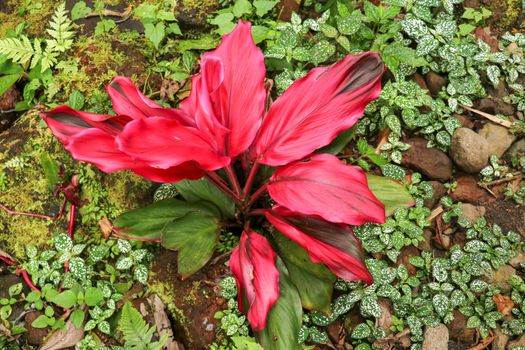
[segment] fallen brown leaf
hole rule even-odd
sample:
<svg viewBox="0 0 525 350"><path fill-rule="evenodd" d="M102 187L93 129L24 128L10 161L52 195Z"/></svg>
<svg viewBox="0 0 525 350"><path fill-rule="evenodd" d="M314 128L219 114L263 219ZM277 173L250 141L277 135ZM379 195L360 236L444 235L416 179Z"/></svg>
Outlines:
<svg viewBox="0 0 525 350"><path fill-rule="evenodd" d="M510 315L512 310L514 306L514 302L512 300L510 296L507 296L499 294L493 296L493 301L496 303L497 311L503 314L504 315Z"/></svg>
<svg viewBox="0 0 525 350"><path fill-rule="evenodd" d="M82 326L79 330L75 328L71 321L67 321L64 328L55 332L49 337L47 339L40 349L41 350L54 350L65 349L74 346L81 340L84 338L84 330Z"/></svg>
<svg viewBox="0 0 525 350"><path fill-rule="evenodd" d="M481 350L485 348L492 343L492 342L495 338L495 336L492 336L485 339L480 343L468 349L469 350Z"/></svg>

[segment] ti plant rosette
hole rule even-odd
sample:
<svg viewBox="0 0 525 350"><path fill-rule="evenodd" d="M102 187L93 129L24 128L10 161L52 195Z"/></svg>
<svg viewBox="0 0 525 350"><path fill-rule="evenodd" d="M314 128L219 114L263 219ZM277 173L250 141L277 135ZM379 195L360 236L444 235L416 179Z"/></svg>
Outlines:
<svg viewBox="0 0 525 350"><path fill-rule="evenodd" d="M363 281L369 285L374 281L364 262L360 243L350 227L368 222L383 223L394 206L408 206L413 201L402 185L387 179L367 175L358 167L346 165L333 155L315 151L329 144L342 132L351 128L362 115L367 104L379 96L384 66L377 53L368 52L348 56L328 67L317 67L293 84L272 103L265 81L264 55L253 43L250 23L240 21L232 33L224 36L218 48L201 56L200 73L192 77L192 91L178 109L161 107L143 95L127 77L117 77L107 87L116 116L77 111L63 105L42 115L53 132L75 159L92 163L105 172L127 169L154 182L175 183L181 199L166 199L122 215L115 224L129 238L160 242L166 248L178 250L178 271L183 276L188 276L203 267L213 255L222 227L239 226L240 244L231 251L230 266L238 285L239 307L246 315L260 342L268 349L295 349L301 324L303 307L328 312L335 276L350 281Z"/></svg>

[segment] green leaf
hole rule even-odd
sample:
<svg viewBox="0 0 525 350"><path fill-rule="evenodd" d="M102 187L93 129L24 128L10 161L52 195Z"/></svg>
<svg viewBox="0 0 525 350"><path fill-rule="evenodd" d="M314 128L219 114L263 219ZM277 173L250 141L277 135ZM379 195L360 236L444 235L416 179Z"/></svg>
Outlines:
<svg viewBox="0 0 525 350"><path fill-rule="evenodd" d="M279 257L276 257L276 265L279 271L279 288L280 296L270 311L267 317L267 327L256 335L265 350L297 350L302 349L298 343L299 332L301 328L302 320L302 309L300 296L291 280L288 272L284 264Z"/></svg>
<svg viewBox="0 0 525 350"><path fill-rule="evenodd" d="M76 90L74 90L69 97L68 104L71 108L78 110L82 109L84 106L85 100L83 95L80 91Z"/></svg>
<svg viewBox="0 0 525 350"><path fill-rule="evenodd" d="M278 0L269 0L271 1L265 0L255 0L254 2L253 0L253 5L256 9L256 15L260 17L262 17L272 10L278 2Z"/></svg>
<svg viewBox="0 0 525 350"><path fill-rule="evenodd" d="M245 14L250 14L252 7L250 1L246 0L236 0L234 5L233 8L233 13L235 17L239 18L243 16Z"/></svg>
<svg viewBox="0 0 525 350"><path fill-rule="evenodd" d="M277 233L274 237L279 249L279 254L287 268L292 282L296 287L300 295L303 307L309 310L317 310L329 313L334 281L335 283L336 278L324 265L312 262L307 253L304 249L280 233Z"/></svg>
<svg viewBox="0 0 525 350"><path fill-rule="evenodd" d="M85 318L85 313L84 311L80 309L76 309L71 313L70 318L69 318L76 329L81 329L83 323Z"/></svg>
<svg viewBox="0 0 525 350"><path fill-rule="evenodd" d="M94 306L101 302L104 298L103 292L99 289L95 287L90 287L86 289L85 296L85 301L86 305L91 306L89 307Z"/></svg>
<svg viewBox="0 0 525 350"><path fill-rule="evenodd" d="M48 153L44 152L40 158L40 163L42 167L49 186L49 189L53 191L55 184L59 182L58 169L58 162L50 157Z"/></svg>
<svg viewBox="0 0 525 350"><path fill-rule="evenodd" d="M54 297L53 302L54 303L59 306L63 308L68 309L75 305L77 301L77 297L75 293L71 290L66 290Z"/></svg>
<svg viewBox="0 0 525 350"><path fill-rule="evenodd" d="M82 18L86 17L85 16L93 11L92 9L88 7L84 1L77 1L71 10L71 16L72 20L76 20Z"/></svg>
<svg viewBox="0 0 525 350"><path fill-rule="evenodd" d="M144 239L156 240L160 240L163 229L167 224L175 219L180 218L193 211L214 214L214 211L201 203L190 203L175 199L166 199L154 203L146 207L129 211L121 215L115 222L115 227L125 229L124 232L127 236Z"/></svg>
<svg viewBox="0 0 525 350"><path fill-rule="evenodd" d="M463 23L465 24L461 24L458 26L459 30L459 34L462 36L464 36L472 32L472 31L477 27L467 23Z"/></svg>
<svg viewBox="0 0 525 350"><path fill-rule="evenodd" d="M11 75L7 75L0 77L0 96L2 96L11 86L17 82L20 77L20 74L9 74Z"/></svg>
<svg viewBox="0 0 525 350"><path fill-rule="evenodd" d="M369 1L365 0L364 3L364 11L366 18L375 23L377 23L380 21L379 8L373 4Z"/></svg>
<svg viewBox="0 0 525 350"><path fill-rule="evenodd" d="M146 37L147 38L151 41L156 49L158 49L161 42L164 39L165 35L165 27L166 29L164 22L159 22L155 25L152 23L148 23L144 24L144 29L145 27L144 33Z"/></svg>
<svg viewBox="0 0 525 350"><path fill-rule="evenodd" d="M119 323L119 327L122 332L127 347L135 349L145 349L144 345L148 344L147 349L159 349L167 342L167 337L163 336L158 342L152 343L151 341L156 328L154 325L151 329L144 320L139 312L133 307L128 300L124 305Z"/></svg>
<svg viewBox="0 0 525 350"><path fill-rule="evenodd" d="M215 186L206 178L202 178L198 180L183 180L176 183L175 186L178 191L187 202L197 202L203 200L213 203L225 218L233 218L235 213L235 203L227 196Z"/></svg>
<svg viewBox="0 0 525 350"><path fill-rule="evenodd" d="M355 131L354 127L344 131L337 136L331 143L315 152L316 153L329 153L335 155L341 152L346 146L355 136Z"/></svg>
<svg viewBox="0 0 525 350"><path fill-rule="evenodd" d="M183 217L168 223L162 234L162 245L169 249L178 250L178 272L183 276L188 276L199 270L206 264L213 254L218 238L218 234L220 227L218 219L208 213L198 212L191 212Z"/></svg>
<svg viewBox="0 0 525 350"><path fill-rule="evenodd" d="M387 216L391 216L396 208L405 208L414 205L414 200L403 184L398 181L384 177L368 174L367 173L368 186L373 193L385 206L385 211Z"/></svg>
<svg viewBox="0 0 525 350"><path fill-rule="evenodd" d="M31 326L34 328L47 328L50 322L50 318L44 315L41 315L35 319L32 323Z"/></svg>

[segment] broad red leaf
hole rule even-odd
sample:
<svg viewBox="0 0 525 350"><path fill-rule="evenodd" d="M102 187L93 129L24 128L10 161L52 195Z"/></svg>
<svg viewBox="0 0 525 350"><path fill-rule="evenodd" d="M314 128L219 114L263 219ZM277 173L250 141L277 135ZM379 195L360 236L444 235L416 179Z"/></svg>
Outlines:
<svg viewBox="0 0 525 350"><path fill-rule="evenodd" d="M263 236L252 231L244 231L241 236L239 246L233 250L230 260L230 268L237 282L239 297L239 309L247 314L247 318L255 332L259 332L266 327L266 320L268 313L279 297L279 273L276 267L275 260L275 254L268 240ZM242 305L244 299L247 303Z"/></svg>
<svg viewBox="0 0 525 350"><path fill-rule="evenodd" d="M262 121L265 105L266 94L264 86L264 80L266 72L264 64L264 57L260 49L254 44L251 32L251 23L239 21L233 32L224 36L218 48L203 55L201 62L201 73L192 80L192 90L189 98L181 103L181 107L187 114L195 116L199 115L199 109L206 105L198 102L203 100L202 94L207 94L210 101L213 113L205 113L200 115L211 119L205 121L196 119L199 129L203 126L213 126L217 121L230 132L223 136L220 129L212 130L223 144L224 154L234 157L246 150L252 142Z"/></svg>
<svg viewBox="0 0 525 350"><path fill-rule="evenodd" d="M229 163L230 158L219 155L206 140L206 136L197 129L181 125L177 120L159 117L151 117L142 119L137 119L127 124L121 134L117 136L117 145L120 150L136 159L156 168L166 169L190 161L198 163L200 168L207 170L215 170L223 167Z"/></svg>
<svg viewBox="0 0 525 350"><path fill-rule="evenodd" d="M173 108L163 108L143 95L130 79L126 77L119 76L114 78L106 87L107 92L111 99L115 113L121 115L126 115L134 119L140 119L154 116L175 119L186 125L193 125L192 119L181 111Z"/></svg>
<svg viewBox="0 0 525 350"><path fill-rule="evenodd" d="M318 217L312 216L303 216L299 213L295 213L283 207L276 207L266 213L266 217L278 231L305 249L313 262L325 264L334 274L348 281L360 280L369 284L373 283L373 278L364 264L362 251L360 242L349 227L347 225L328 222Z"/></svg>
<svg viewBox="0 0 525 350"><path fill-rule="evenodd" d="M366 52L362 54L348 56L332 66L315 68L304 77L293 83L271 106L252 147L252 158L263 164L274 166L283 165L305 157L315 150L328 144L341 132L351 127L362 115L367 104L379 96L381 88L380 80L385 68L377 53Z"/></svg>
<svg viewBox="0 0 525 350"><path fill-rule="evenodd" d="M90 128L96 128L110 135L116 135L122 131L125 126L132 119L126 116L117 116L105 115L87 112L77 111L65 105L62 105L48 112L43 112L40 114L48 125L56 137L63 143L67 143L69 139L80 132Z"/></svg>
<svg viewBox="0 0 525 350"><path fill-rule="evenodd" d="M330 222L358 225L368 222L385 223L385 212L383 204L375 197L368 187L366 176L360 168L346 165L338 160L335 156L327 154L312 155L309 160L296 162L286 166L278 168L270 179L268 189L271 197L279 204L304 215L317 215Z"/></svg>

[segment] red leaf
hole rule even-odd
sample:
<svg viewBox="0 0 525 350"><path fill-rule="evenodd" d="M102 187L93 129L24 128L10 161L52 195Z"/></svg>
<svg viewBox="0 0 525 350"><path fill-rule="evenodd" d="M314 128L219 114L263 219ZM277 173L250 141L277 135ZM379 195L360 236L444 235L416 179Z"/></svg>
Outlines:
<svg viewBox="0 0 525 350"><path fill-rule="evenodd" d="M366 176L360 168L346 165L338 160L335 156L327 154L312 155L310 160L297 162L278 168L270 179L268 189L271 197L279 204L304 215L317 215L328 221L336 223L345 223L351 225L360 225L367 222L384 223L385 219L384 205L375 197L368 187Z"/></svg>
<svg viewBox="0 0 525 350"><path fill-rule="evenodd" d="M268 313L279 297L279 273L275 264L275 254L267 239L263 236L252 231L244 231L241 236L239 246L233 250L230 260L230 267L237 283L239 295L239 310L246 311L248 320L255 332L259 332L266 327L266 320ZM243 307L243 299L245 298L247 304Z"/></svg>
<svg viewBox="0 0 525 350"><path fill-rule="evenodd" d="M193 125L192 119L179 110L172 108L163 108L143 95L130 79L126 77L119 76L114 78L106 87L107 92L111 99L115 113L121 115L126 115L134 119L140 119L154 116L175 119L186 125Z"/></svg>
<svg viewBox="0 0 525 350"><path fill-rule="evenodd" d="M251 23L239 21L233 32L224 36L221 43L217 49L203 55L201 62L201 74L193 78L190 97L181 103L181 107L187 114L196 116L196 122L199 129L204 128L209 129L218 123L230 132L226 134L220 129L211 130L222 144L221 148L225 154L234 157L246 150L252 142L261 123L265 107L266 93L264 87L264 80L266 72L264 64L264 57L260 49L254 44L251 32ZM208 103L202 103L204 95L208 95L210 110L200 114L201 118L199 122L199 109L208 108Z"/></svg>
<svg viewBox="0 0 525 350"><path fill-rule="evenodd" d="M326 265L330 271L341 278L350 281L360 280L369 284L373 283L373 279L365 265L363 259L363 255L360 242L354 234L349 226L342 224L338 224L325 221L318 217L310 216L303 216L299 214L282 207L276 207L266 213L266 217L275 227L278 231L304 248L308 253L312 261L316 263L322 263Z"/></svg>
<svg viewBox="0 0 525 350"><path fill-rule="evenodd" d="M208 170L215 170L223 167L229 163L230 158L219 155L206 140L206 136L197 129L184 126L175 120L159 117L152 117L143 119L138 119L128 123L123 131L117 138L117 145L120 150L136 159L144 162L150 166L157 168L166 169L190 161L196 161L201 169Z"/></svg>
<svg viewBox="0 0 525 350"><path fill-rule="evenodd" d="M348 56L332 66L315 68L304 77L293 83L288 90L273 103L264 120L252 148L252 158L263 164L274 166L283 165L305 157L315 150L328 144L341 132L351 127L362 115L367 104L379 96L381 88L380 80L385 68L377 53L367 52L362 54Z"/></svg>

